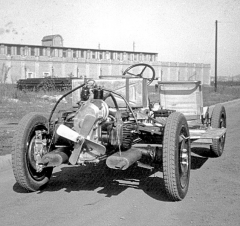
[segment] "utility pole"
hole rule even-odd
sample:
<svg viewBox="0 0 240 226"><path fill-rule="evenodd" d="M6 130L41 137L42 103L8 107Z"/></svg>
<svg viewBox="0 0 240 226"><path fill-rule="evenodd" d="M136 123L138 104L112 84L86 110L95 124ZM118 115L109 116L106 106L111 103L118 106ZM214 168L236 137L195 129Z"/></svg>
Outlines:
<svg viewBox="0 0 240 226"><path fill-rule="evenodd" d="M135 42L133 42L133 52L135 52Z"/></svg>
<svg viewBox="0 0 240 226"><path fill-rule="evenodd" d="M217 92L217 49L218 39L217 41L218 35L218 22L216 19L215 26L216 26L215 31L215 92Z"/></svg>

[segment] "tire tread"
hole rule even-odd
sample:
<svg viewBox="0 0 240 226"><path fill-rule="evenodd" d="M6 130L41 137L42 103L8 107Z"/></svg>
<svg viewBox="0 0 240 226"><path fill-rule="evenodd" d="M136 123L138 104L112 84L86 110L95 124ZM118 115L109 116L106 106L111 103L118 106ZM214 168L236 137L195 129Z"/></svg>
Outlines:
<svg viewBox="0 0 240 226"><path fill-rule="evenodd" d="M22 150L24 149L24 142L27 131L27 130L36 116L42 123L46 123L47 119L42 115L38 113L32 112L24 116L20 121L16 129L14 136L12 150L12 166L14 175L17 182L24 188L28 191L35 191L36 189L35 190L31 184L30 186L30 183L27 177L27 174L24 163Z"/></svg>
<svg viewBox="0 0 240 226"><path fill-rule="evenodd" d="M185 120L185 118L181 113L177 112L171 114L168 118L164 133L163 155L163 167L163 171L165 188L169 198L173 201L179 201L183 199L180 195L177 186L177 182L176 178L177 176L175 170L175 142L176 134L172 131L175 131L178 125L179 120L181 120L183 116Z"/></svg>

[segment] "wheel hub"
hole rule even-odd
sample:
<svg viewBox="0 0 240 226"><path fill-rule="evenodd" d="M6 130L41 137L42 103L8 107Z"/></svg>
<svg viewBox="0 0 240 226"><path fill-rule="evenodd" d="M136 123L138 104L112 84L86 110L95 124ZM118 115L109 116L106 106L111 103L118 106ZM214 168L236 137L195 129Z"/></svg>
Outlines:
<svg viewBox="0 0 240 226"><path fill-rule="evenodd" d="M35 135L32 139L29 146L28 151L28 155L29 161L31 165L37 172L41 172L43 170L43 166L41 163L41 159L44 154L46 154L46 139L43 139L42 135L42 131L37 130L36 132L35 130Z"/></svg>
<svg viewBox="0 0 240 226"><path fill-rule="evenodd" d="M183 148L185 149L182 149L181 158L181 164L182 170L184 173L188 171L189 159L188 153L187 149Z"/></svg>
<svg viewBox="0 0 240 226"><path fill-rule="evenodd" d="M181 137L180 153L179 152L180 156L179 155L180 159L180 177L181 185L183 188L187 185L188 181L189 162L189 153L188 148L186 142L187 138L183 137Z"/></svg>

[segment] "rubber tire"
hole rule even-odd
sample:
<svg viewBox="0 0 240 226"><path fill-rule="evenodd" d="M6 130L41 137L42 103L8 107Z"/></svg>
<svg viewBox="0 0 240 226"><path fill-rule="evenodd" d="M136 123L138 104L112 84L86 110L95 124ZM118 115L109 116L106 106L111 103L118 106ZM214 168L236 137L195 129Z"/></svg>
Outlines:
<svg viewBox="0 0 240 226"><path fill-rule="evenodd" d="M191 152L189 134L189 130L187 122L185 116L181 113L177 112L173 112L167 119L166 125L164 130L163 147L163 174L165 189L168 196L170 200L175 201L181 201L186 195L188 190L190 177L191 161ZM180 145L179 141L180 133L184 135L187 139L185 141L187 151L188 155L188 164L186 176L186 183L184 187L181 185L180 158L180 150L179 152Z"/></svg>
<svg viewBox="0 0 240 226"><path fill-rule="evenodd" d="M40 189L44 185L48 182L52 174L53 168L45 168L41 173L37 173L30 165L28 158L28 147L32 138L34 137L36 129L46 129L47 118L42 115L38 113L29 113L22 118L17 126L13 141L12 158L12 166L14 175L16 180L19 185L28 191L36 191Z"/></svg>
<svg viewBox="0 0 240 226"><path fill-rule="evenodd" d="M212 112L211 119L211 127L214 128L222 128L222 127L226 128L227 124L226 123L226 111L224 106L220 104L216 104ZM215 157L219 157L222 155L224 148L226 136L226 133L221 141L219 140L213 140L213 143L210 148L211 151L214 156Z"/></svg>

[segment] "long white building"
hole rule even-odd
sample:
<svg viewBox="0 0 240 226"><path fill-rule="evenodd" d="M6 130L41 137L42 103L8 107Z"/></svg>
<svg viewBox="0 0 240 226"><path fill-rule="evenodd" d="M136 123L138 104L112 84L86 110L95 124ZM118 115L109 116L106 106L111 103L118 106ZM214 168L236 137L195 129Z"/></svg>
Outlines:
<svg viewBox="0 0 240 226"><path fill-rule="evenodd" d="M0 82L16 83L18 79L46 77L46 76L65 77L71 76L76 77L87 76L85 77L97 78L101 75L120 75L129 66L136 63L146 63L152 65L156 71L156 77L164 81L193 80L201 80L203 84L210 84L210 74L211 68L210 64L183 63L177 62L164 62L158 61L158 54L151 52L143 52L127 51L100 49L77 48L67 47L63 47L63 38L59 35L52 35L46 36L42 39L42 45L13 44L9 43L0 43Z"/></svg>

